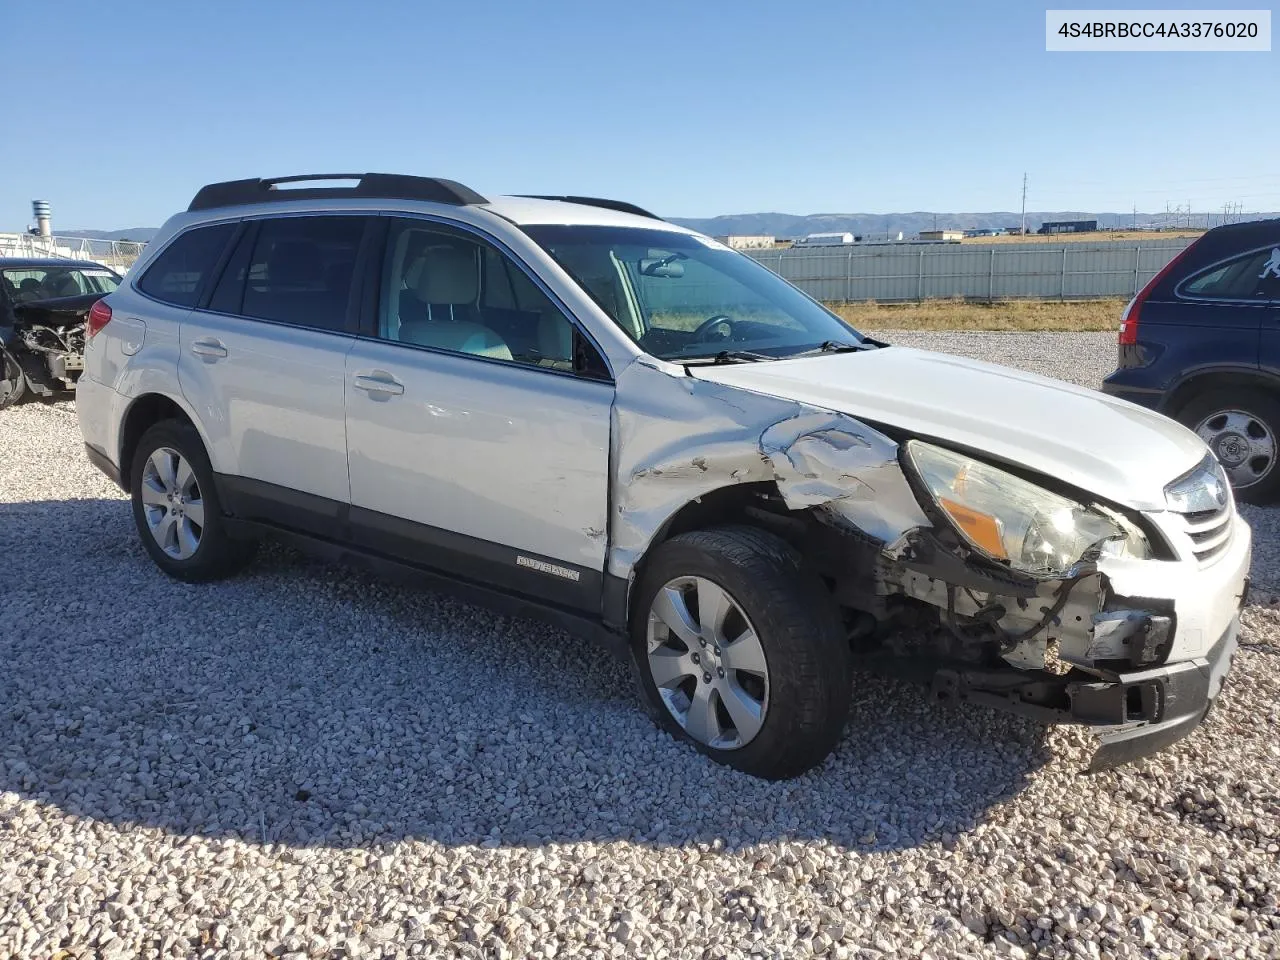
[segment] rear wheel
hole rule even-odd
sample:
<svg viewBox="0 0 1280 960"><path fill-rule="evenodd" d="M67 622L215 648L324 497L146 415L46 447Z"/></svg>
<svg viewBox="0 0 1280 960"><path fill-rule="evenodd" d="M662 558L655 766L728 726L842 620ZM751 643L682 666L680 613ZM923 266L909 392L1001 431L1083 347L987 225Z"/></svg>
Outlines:
<svg viewBox="0 0 1280 960"><path fill-rule="evenodd" d="M1268 393L1257 390L1212 390L1195 397L1179 412L1177 419L1198 434L1218 459L1232 484L1237 499L1249 503L1269 503L1280 497L1280 471L1277 467L1277 459L1280 455L1280 400Z"/></svg>
<svg viewBox="0 0 1280 960"><path fill-rule="evenodd" d="M192 583L226 578L241 570L253 556L256 543L232 539L228 536L208 457L197 432L190 424L169 420L151 426L138 441L130 475L134 520L144 547L158 566L171 577Z"/></svg>
<svg viewBox="0 0 1280 960"><path fill-rule="evenodd" d="M847 716L851 689L851 659L834 603L817 578L801 570L796 553L781 539L754 528L732 527L681 534L655 548L637 589L631 627L634 662L647 704L660 725L718 761L763 778L780 779L798 775L823 761L838 742Z"/></svg>

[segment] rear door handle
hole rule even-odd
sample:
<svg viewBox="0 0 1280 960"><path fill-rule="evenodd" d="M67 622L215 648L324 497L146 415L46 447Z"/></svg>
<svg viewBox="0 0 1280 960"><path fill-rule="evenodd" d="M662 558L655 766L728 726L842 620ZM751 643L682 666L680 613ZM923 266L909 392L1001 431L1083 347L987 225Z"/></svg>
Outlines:
<svg viewBox="0 0 1280 960"><path fill-rule="evenodd" d="M190 347L191 353L202 358L212 359L225 358L228 354L227 348L221 341L214 338L203 338L193 341Z"/></svg>
<svg viewBox="0 0 1280 960"><path fill-rule="evenodd" d="M398 396L404 394L404 385L388 374L373 375L369 374L357 374L353 379L353 386L373 395Z"/></svg>

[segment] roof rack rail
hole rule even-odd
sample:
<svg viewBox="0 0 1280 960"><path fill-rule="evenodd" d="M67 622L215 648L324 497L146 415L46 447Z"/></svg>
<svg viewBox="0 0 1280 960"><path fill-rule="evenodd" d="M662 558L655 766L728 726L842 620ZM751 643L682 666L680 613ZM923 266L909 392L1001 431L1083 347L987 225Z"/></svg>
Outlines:
<svg viewBox="0 0 1280 960"><path fill-rule="evenodd" d="M310 174L267 179L255 178L208 184L199 190L188 207L189 211L272 202L282 200L303 200L349 198L370 198L425 201L458 205L488 203L487 199L465 185L446 179L382 173L357 174ZM331 186L298 187L279 190L278 185L283 184L327 180L357 181L354 186L335 187Z"/></svg>
<svg viewBox="0 0 1280 960"><path fill-rule="evenodd" d="M577 196L547 195L518 195L526 198L552 200L604 208L657 220L662 220L662 218L636 205L623 201L589 197Z"/></svg>

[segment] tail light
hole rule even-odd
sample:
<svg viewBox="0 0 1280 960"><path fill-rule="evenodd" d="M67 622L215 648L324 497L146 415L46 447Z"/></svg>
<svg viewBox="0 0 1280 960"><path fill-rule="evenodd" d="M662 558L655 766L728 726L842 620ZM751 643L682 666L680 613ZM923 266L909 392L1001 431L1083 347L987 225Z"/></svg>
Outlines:
<svg viewBox="0 0 1280 960"><path fill-rule="evenodd" d="M92 305L86 320L86 339L91 339L109 323L112 317L112 310L101 298Z"/></svg>
<svg viewBox="0 0 1280 960"><path fill-rule="evenodd" d="M1156 288L1175 267L1178 263L1184 259L1199 242L1198 238L1174 257L1142 288L1126 306L1122 314L1119 328L1118 343L1123 346L1136 344L1142 306Z"/></svg>

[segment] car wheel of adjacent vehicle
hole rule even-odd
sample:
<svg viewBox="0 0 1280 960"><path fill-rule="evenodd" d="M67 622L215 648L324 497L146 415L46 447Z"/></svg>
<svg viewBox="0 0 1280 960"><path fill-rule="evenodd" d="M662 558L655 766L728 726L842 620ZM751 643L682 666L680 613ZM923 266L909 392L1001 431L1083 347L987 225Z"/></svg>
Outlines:
<svg viewBox="0 0 1280 960"><path fill-rule="evenodd" d="M768 532L746 527L729 527L681 534L655 548L637 587L631 620L631 640L635 667L648 707L662 726L718 761L765 779L782 779L798 775L823 761L838 742L847 717L851 691L851 653L834 604L817 576L802 571L797 555L786 542Z"/></svg>
<svg viewBox="0 0 1280 960"><path fill-rule="evenodd" d="M0 346L0 409L10 406L18 402L26 392L26 381L22 368L15 358L4 348Z"/></svg>
<svg viewBox="0 0 1280 960"><path fill-rule="evenodd" d="M231 539L227 534L208 457L196 430L188 424L168 420L149 427L138 443L130 474L133 514L143 545L156 564L171 577L194 583L224 578L238 572L253 557L255 542Z"/></svg>
<svg viewBox="0 0 1280 960"><path fill-rule="evenodd" d="M1280 426L1280 400L1269 394L1255 390L1229 391L1211 391L1194 398L1179 412L1178 419L1201 437L1222 465L1231 482L1238 500L1253 503L1269 503L1280 497L1280 471L1277 467L1278 441Z"/></svg>

